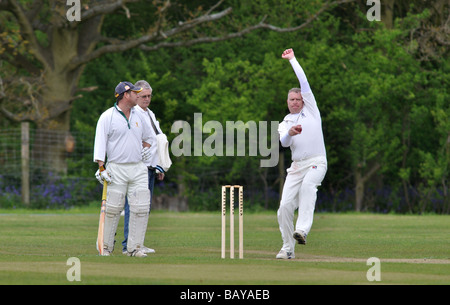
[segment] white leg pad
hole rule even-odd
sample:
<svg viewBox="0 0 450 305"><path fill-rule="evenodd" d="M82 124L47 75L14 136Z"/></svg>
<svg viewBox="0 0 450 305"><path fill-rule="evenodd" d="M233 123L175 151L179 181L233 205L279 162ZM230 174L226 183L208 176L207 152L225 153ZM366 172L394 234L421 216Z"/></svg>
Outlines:
<svg viewBox="0 0 450 305"><path fill-rule="evenodd" d="M127 244L127 251L131 253L135 251L140 249L143 245L147 228L150 205L150 192L147 188L146 190L138 190L132 194L128 196L129 205L130 209L129 232Z"/></svg>
<svg viewBox="0 0 450 305"><path fill-rule="evenodd" d="M104 247L111 252L114 250L114 239L120 218L120 214L124 207L125 199L125 194L114 190L108 190L107 195L105 215L104 238Z"/></svg>

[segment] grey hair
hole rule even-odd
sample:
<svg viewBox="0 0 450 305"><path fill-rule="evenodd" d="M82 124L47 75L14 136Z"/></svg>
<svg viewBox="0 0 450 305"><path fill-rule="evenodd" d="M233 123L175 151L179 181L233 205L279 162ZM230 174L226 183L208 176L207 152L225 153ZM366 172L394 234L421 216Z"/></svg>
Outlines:
<svg viewBox="0 0 450 305"><path fill-rule="evenodd" d="M148 82L144 80L140 80L135 83L135 86L140 87L144 89L152 90L152 88Z"/></svg>
<svg viewBox="0 0 450 305"><path fill-rule="evenodd" d="M299 88L293 88L289 90L288 93L288 98L289 100L289 95L291 92L300 93L301 95L301 89Z"/></svg>

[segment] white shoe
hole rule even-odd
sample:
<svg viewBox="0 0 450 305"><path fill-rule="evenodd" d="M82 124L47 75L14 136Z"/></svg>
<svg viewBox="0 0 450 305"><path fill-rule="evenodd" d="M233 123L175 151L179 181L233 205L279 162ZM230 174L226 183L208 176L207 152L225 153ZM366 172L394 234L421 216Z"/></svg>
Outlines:
<svg viewBox="0 0 450 305"><path fill-rule="evenodd" d="M288 252L282 249L276 256L277 259L291 259L295 258L295 254L292 252Z"/></svg>
<svg viewBox="0 0 450 305"><path fill-rule="evenodd" d="M143 246L140 251L141 251L145 254L148 254L155 253L155 250L154 249ZM128 255L128 251L126 249L122 251L123 256L124 255Z"/></svg>
<svg viewBox="0 0 450 305"><path fill-rule="evenodd" d="M105 248L103 250L103 254L101 254L99 253L100 256L111 256L112 251L109 250ZM96 242L96 248L98 252L98 239Z"/></svg>
<svg viewBox="0 0 450 305"><path fill-rule="evenodd" d="M141 257L139 258L147 257L147 253L146 255L142 250L135 250L132 252L128 252L127 255L131 257Z"/></svg>
<svg viewBox="0 0 450 305"><path fill-rule="evenodd" d="M102 255L98 254L101 256L111 256L112 251L110 251L107 249L103 249L103 254Z"/></svg>
<svg viewBox="0 0 450 305"><path fill-rule="evenodd" d="M156 253L155 252L155 250L151 248L149 248L145 246L144 245L141 249L141 251L142 251L146 254Z"/></svg>
<svg viewBox="0 0 450 305"><path fill-rule="evenodd" d="M293 237L297 240L298 244L302 244L305 245L306 243L306 239L307 235L302 231L294 231Z"/></svg>

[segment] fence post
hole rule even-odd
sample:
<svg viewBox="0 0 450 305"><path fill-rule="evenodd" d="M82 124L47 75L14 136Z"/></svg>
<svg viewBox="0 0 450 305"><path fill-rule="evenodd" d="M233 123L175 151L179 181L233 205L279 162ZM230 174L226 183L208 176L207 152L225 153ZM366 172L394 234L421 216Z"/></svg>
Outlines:
<svg viewBox="0 0 450 305"><path fill-rule="evenodd" d="M29 122L22 122L21 125L21 169L22 173L21 188L22 202L27 206L29 206L30 200L30 181L29 166L30 162L29 157L30 156L29 151Z"/></svg>

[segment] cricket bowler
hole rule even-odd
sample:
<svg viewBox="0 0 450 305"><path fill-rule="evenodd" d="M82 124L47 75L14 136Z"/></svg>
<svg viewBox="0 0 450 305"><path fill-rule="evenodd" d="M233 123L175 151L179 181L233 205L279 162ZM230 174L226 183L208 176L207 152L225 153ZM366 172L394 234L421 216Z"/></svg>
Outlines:
<svg viewBox="0 0 450 305"><path fill-rule="evenodd" d="M295 244L306 244L306 239L313 222L313 217L317 196L317 190L325 176L327 169L326 153L322 128L321 115L305 74L297 60L292 49L287 49L282 54L282 58L289 61L300 83L300 88L294 88L288 91L287 105L290 112L279 125L280 141L283 147L290 147L292 154L292 164L287 170L287 175L277 215L283 243L282 248L276 256L277 259L288 259L295 258ZM294 229L294 212L298 208L298 216Z"/></svg>

